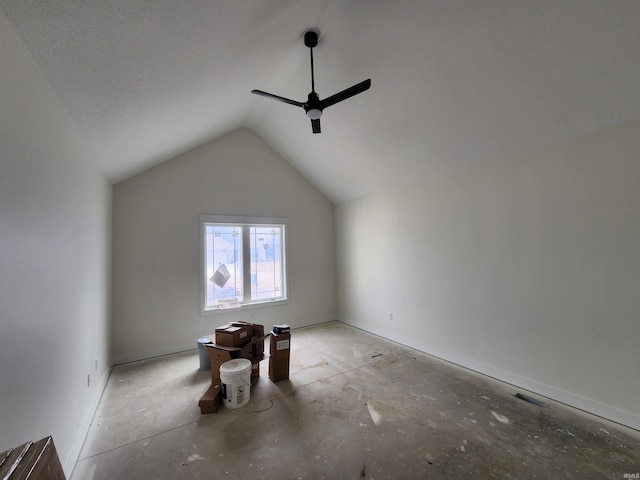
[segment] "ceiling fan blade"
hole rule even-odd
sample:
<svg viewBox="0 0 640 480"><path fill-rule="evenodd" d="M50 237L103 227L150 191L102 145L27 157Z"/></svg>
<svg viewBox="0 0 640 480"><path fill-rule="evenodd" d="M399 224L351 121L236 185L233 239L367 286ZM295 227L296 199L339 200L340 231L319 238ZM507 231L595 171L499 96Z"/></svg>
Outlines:
<svg viewBox="0 0 640 480"><path fill-rule="evenodd" d="M368 79L344 90L325 99L320 101L320 109L323 109L342 101L347 99L355 95L363 92L369 89L371 85L371 79Z"/></svg>
<svg viewBox="0 0 640 480"><path fill-rule="evenodd" d="M312 119L311 121L313 133L315 134L317 133L321 133L320 123L320 119Z"/></svg>
<svg viewBox="0 0 640 480"><path fill-rule="evenodd" d="M290 104L295 106L304 107L304 104L300 102L283 97L266 92L259 90L252 90L251 93L276 100L282 102Z"/></svg>

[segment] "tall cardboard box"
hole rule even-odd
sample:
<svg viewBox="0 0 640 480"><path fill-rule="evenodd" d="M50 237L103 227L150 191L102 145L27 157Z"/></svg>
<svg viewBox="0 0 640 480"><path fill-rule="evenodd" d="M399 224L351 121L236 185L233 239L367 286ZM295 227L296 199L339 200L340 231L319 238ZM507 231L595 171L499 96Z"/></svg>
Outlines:
<svg viewBox="0 0 640 480"><path fill-rule="evenodd" d="M270 339L269 378L275 382L289 378L290 352L290 333L280 334L272 333Z"/></svg>

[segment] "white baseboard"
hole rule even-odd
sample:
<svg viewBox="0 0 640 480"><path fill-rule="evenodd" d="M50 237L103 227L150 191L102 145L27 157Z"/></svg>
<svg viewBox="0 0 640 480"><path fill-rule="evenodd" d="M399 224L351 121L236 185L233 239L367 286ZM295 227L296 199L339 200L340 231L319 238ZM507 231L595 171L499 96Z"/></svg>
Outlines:
<svg viewBox="0 0 640 480"><path fill-rule="evenodd" d="M112 364L114 366L143 360L147 360L152 358L184 352L197 349L197 345L194 341L194 344L180 346L167 348L162 348L150 350L129 354L121 355L114 357Z"/></svg>
<svg viewBox="0 0 640 480"><path fill-rule="evenodd" d="M366 327L340 320L344 323L409 347L462 367L507 383L528 391L556 401L630 428L640 431L640 415L616 408L582 396L516 374L508 371L497 368L445 350L404 337L396 332Z"/></svg>
<svg viewBox="0 0 640 480"><path fill-rule="evenodd" d="M112 367L106 368L97 385L92 396L89 404L86 408L81 424L80 428L77 433L70 452L67 457L62 463L62 465L66 478L70 478L80 454L97 408L110 376Z"/></svg>

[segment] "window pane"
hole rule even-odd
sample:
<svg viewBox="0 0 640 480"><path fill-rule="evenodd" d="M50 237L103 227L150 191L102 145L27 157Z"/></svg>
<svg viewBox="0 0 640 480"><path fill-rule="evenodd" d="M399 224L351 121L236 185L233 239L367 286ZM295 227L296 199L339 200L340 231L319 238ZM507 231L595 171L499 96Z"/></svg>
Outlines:
<svg viewBox="0 0 640 480"><path fill-rule="evenodd" d="M251 257L251 301L270 299L283 298L283 293L282 226L264 226L262 227L250 227Z"/></svg>
<svg viewBox="0 0 640 480"><path fill-rule="evenodd" d="M223 225L207 225L205 229L206 241L206 270L205 277L207 284L206 307L214 307L224 303L234 303L243 300L242 239L242 230L241 226Z"/></svg>

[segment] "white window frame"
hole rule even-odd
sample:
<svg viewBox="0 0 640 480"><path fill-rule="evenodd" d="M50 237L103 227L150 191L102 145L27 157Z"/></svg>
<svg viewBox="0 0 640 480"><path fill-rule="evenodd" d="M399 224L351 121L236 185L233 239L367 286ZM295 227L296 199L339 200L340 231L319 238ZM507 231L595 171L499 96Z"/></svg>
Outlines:
<svg viewBox="0 0 640 480"><path fill-rule="evenodd" d="M200 309L202 314L221 313L256 307L276 305L286 303L288 299L288 289L287 280L288 276L287 247L287 228L288 222L286 218L282 217L231 216L227 215L221 215L201 214L200 219ZM283 289L282 298L259 300L248 303L241 303L234 308L207 307L207 287L208 283L206 261L206 226L211 225L226 225L232 225L258 227L263 226L275 226L282 227L282 276ZM243 270L245 275L250 271L250 258L244 260ZM248 253L249 245L243 245L243 250Z"/></svg>

